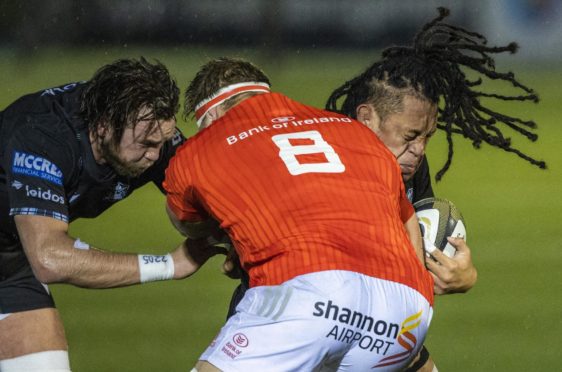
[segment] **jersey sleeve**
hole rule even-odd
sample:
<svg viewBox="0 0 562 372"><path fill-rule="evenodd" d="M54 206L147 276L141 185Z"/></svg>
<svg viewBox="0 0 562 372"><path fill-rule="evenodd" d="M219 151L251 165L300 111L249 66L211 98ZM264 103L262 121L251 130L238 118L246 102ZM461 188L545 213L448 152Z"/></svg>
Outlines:
<svg viewBox="0 0 562 372"><path fill-rule="evenodd" d="M420 200L434 196L431 183L431 179L428 162L425 155L420 166L420 167L413 177L413 198L412 202L414 203Z"/></svg>
<svg viewBox="0 0 562 372"><path fill-rule="evenodd" d="M69 221L68 203L64 184L73 172L75 160L72 151L69 137L64 130L56 130L52 118L27 118L27 123L20 125L11 133L4 151L2 168L5 170L8 189L10 215L37 215L50 217L65 222Z"/></svg>
<svg viewBox="0 0 562 372"><path fill-rule="evenodd" d="M193 194L195 194L193 189L192 178L187 162L181 156L174 156L171 160L165 174L165 178L163 185L166 193L167 205L174 213L177 218L182 221L195 222L200 222L208 219L209 215L197 201Z"/></svg>
<svg viewBox="0 0 562 372"><path fill-rule="evenodd" d="M399 199L400 207L400 215L403 223L406 223L411 217L414 213L414 209L413 206L407 197L405 190L404 184L402 182L400 190L400 201Z"/></svg>

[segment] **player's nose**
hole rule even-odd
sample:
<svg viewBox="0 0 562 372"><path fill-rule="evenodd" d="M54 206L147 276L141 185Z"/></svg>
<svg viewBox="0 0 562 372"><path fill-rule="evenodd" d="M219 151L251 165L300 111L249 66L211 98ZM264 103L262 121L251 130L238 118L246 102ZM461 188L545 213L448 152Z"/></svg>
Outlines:
<svg viewBox="0 0 562 372"><path fill-rule="evenodd" d="M153 162L157 161L159 157L159 151L155 151L149 150L150 151L146 151L144 157L149 160Z"/></svg>
<svg viewBox="0 0 562 372"><path fill-rule="evenodd" d="M410 143L409 150L414 154L419 157L423 156L425 152L426 142L427 141L421 140L417 140L417 141Z"/></svg>

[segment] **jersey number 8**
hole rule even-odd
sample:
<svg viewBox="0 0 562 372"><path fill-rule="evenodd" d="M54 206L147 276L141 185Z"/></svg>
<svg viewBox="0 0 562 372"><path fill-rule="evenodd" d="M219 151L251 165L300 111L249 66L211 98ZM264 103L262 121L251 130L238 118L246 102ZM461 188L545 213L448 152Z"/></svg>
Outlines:
<svg viewBox="0 0 562 372"><path fill-rule="evenodd" d="M308 131L276 135L272 137L273 142L280 148L279 155L287 167L291 175L299 175L307 173L341 173L345 171L345 167L332 146L324 140L318 131ZM323 153L327 160L326 162L314 163L301 163L297 158L298 155L314 154ZM310 140L314 143L303 145L292 145L290 142L291 139L305 139Z"/></svg>

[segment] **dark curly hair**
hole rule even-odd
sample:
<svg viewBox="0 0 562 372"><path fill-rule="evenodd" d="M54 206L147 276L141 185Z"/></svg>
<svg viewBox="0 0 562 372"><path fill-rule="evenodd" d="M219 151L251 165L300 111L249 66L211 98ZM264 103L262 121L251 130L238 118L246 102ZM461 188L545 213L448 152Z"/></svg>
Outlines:
<svg viewBox="0 0 562 372"><path fill-rule="evenodd" d="M385 49L382 54L382 60L375 62L362 73L333 91L326 104L326 109L356 117L355 111L358 105L365 103L372 103L382 119L400 105L404 95L411 94L428 100L436 104L441 101L437 127L446 133L448 144L448 157L446 162L436 175L436 180L440 180L451 164L453 153L452 133L458 133L471 140L475 148L479 148L483 141L491 145L516 154L532 164L544 169L546 165L544 161L539 161L512 147L510 138L506 138L497 124L504 124L534 142L539 136L531 131L536 127L535 122L513 117L494 111L480 102L481 97L509 100L538 102L539 98L533 90L517 81L512 72L503 73L495 71L495 61L490 55L503 52L515 53L518 45L514 43L499 47L488 46L486 38L480 34L441 22L450 14L447 8L438 8L439 16L424 26L417 34L412 46L396 46ZM474 89L482 84L482 79L470 80L465 76L465 68L491 79L507 81L522 93L513 96L482 92ZM338 108L338 99L345 97L342 107Z"/></svg>
<svg viewBox="0 0 562 372"><path fill-rule="evenodd" d="M152 122L149 131L162 120L168 120L173 118L179 110L179 89L175 81L170 75L168 70L161 62L150 63L142 56L139 60L133 59L121 59L100 68L88 82L82 96L80 113L94 136L98 135L96 129L100 126L107 126L112 128L114 132L114 140L117 144L121 139L124 129L129 126L134 127L139 121L148 120ZM145 108L149 110L139 118L139 114Z"/></svg>

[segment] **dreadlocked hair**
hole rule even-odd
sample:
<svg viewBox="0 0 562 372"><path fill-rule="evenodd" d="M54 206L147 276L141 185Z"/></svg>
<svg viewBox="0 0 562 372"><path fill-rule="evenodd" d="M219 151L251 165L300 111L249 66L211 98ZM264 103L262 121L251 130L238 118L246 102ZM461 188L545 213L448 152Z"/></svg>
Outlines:
<svg viewBox="0 0 562 372"><path fill-rule="evenodd" d="M510 139L503 134L497 124L503 124L534 142L538 136L530 131L536 127L535 122L513 117L494 111L480 102L480 97L492 98L506 101L539 101L537 94L530 88L520 83L512 72L503 73L495 71L495 61L490 55L505 52L515 53L518 47L516 43L511 43L506 46L487 46L487 39L481 34L441 22L450 14L448 9L439 7L439 16L424 26L416 35L412 46L396 46L385 49L382 54L382 59L369 67L360 75L348 81L333 92L326 103L326 109L356 118L356 108L362 103L372 103L383 121L386 114L396 112L404 95L410 94L437 104L442 101L439 111L437 127L445 132L448 144L448 156L444 165L435 176L436 180L440 180L451 165L453 153L452 133L461 134L472 141L474 147L478 149L483 141L491 145L512 153L540 168L546 168L546 163L535 159L512 147ZM493 80L507 81L520 92L516 95L506 95L482 92L474 89L482 84L482 78L469 81L464 72L465 68ZM345 96L342 106L338 108L337 100ZM393 105L392 99L398 103Z"/></svg>

